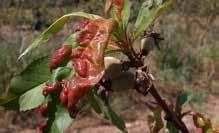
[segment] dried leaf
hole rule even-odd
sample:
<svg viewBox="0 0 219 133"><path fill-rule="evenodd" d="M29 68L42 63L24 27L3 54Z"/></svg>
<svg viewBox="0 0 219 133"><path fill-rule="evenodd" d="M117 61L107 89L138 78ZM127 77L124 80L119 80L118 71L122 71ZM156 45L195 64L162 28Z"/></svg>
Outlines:
<svg viewBox="0 0 219 133"><path fill-rule="evenodd" d="M161 106L160 108L159 106L155 108L151 111L153 112L150 112L148 116L148 120L146 121L148 121L148 125L151 133L158 133L164 126L164 125L161 114L162 111Z"/></svg>
<svg viewBox="0 0 219 133"><path fill-rule="evenodd" d="M195 127L196 125L197 131L197 132L202 133L212 133L213 131L212 123L211 123L210 119L206 118L201 114L196 112L192 112L189 114L193 116L193 120Z"/></svg>
<svg viewBox="0 0 219 133"><path fill-rule="evenodd" d="M106 0L104 9L104 13L107 14L108 14L109 9L110 9L112 4L112 0Z"/></svg>

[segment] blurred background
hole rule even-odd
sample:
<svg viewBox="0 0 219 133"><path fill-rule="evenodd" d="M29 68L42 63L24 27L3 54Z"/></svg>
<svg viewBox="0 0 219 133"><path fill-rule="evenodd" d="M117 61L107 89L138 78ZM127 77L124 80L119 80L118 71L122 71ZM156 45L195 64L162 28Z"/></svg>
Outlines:
<svg viewBox="0 0 219 133"><path fill-rule="evenodd" d="M161 94L167 99L172 100L180 93L184 92L193 94L193 98L188 108L202 112L212 119L216 125L219 121L219 47L219 4L217 0L176 0L174 6L158 19L154 26L154 30L160 33L164 40L161 44L161 49L153 51L149 56L146 62L150 68L156 79L156 84ZM20 60L16 59L33 40L37 36L55 20L65 14L75 11L83 11L103 15L103 10L104 0L12 0L0 0L0 90L0 94L4 94L7 89L11 79L14 75L18 74L33 60L52 52L59 47L72 31L73 24L79 20L76 18L54 37L48 41L46 45L42 45ZM113 93L113 98L111 103L113 107L126 121L130 132L146 132L147 126L144 122L146 119L148 110L144 103L149 100L153 100L151 96L143 97L132 90L127 90L127 93L121 92ZM21 132L36 132L36 127L42 119L34 111L23 113L12 111L0 112L0 133ZM89 106L81 112L77 122L66 132L87 132L91 131L96 132L118 132L118 130L104 121L96 119L97 116L90 110L89 112ZM145 0L131 0L133 4L132 14L130 20L134 22L141 4Z"/></svg>

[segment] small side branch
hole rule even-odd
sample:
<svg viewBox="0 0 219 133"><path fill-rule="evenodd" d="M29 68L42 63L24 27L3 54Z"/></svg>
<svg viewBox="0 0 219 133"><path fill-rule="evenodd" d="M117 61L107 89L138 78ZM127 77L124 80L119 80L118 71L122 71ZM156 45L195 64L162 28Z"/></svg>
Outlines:
<svg viewBox="0 0 219 133"><path fill-rule="evenodd" d="M184 123L178 115L171 109L170 109L164 100L162 100L161 96L159 94L156 89L154 85L153 84L149 90L149 93L154 97L157 102L162 108L168 117L168 121L171 121L177 129L181 130L182 132L183 133L189 133L189 131L185 124Z"/></svg>

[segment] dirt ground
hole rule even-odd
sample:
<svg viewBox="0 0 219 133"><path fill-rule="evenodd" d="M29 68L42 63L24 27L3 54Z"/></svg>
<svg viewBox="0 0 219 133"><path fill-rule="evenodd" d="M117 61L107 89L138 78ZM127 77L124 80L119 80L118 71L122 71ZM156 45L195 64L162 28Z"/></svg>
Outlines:
<svg viewBox="0 0 219 133"><path fill-rule="evenodd" d="M36 129L37 123L42 120L39 120L38 116L33 115L33 113L26 114L26 116L22 118L21 114L13 112L6 112L5 114L1 113L0 124L1 126L0 133L36 133L39 131ZM76 120L69 129L66 130L66 133L118 133L120 132L117 128L98 117L93 111L86 113L85 116L81 116L78 118ZM125 119L126 125L127 128L129 133L145 133L149 132L147 124L147 115L149 112L148 108L141 101L141 103L137 105L133 105L133 107L131 107L125 111L121 112L120 115ZM218 113L219 109L219 95L211 95L211 94L207 96L207 97L204 104L205 106L206 111L205 116L212 119L213 124L215 125L219 125L218 121L219 117ZM192 119L189 115L182 120L185 122L189 129L191 133L195 133L196 131L193 125ZM144 100L148 100L152 97L148 96L147 98L141 98ZM161 133L167 133L167 131L162 129ZM190 107L185 109L185 111L189 111ZM23 121L24 123L21 122Z"/></svg>

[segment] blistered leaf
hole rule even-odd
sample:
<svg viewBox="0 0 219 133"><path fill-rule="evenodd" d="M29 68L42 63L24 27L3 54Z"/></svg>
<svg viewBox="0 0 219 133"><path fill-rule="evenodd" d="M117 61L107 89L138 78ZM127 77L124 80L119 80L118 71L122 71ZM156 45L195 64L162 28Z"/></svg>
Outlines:
<svg viewBox="0 0 219 133"><path fill-rule="evenodd" d="M127 129L126 129L124 121L113 111L109 104L108 104L103 100L101 98L97 93L95 89L91 90L88 96L88 99L92 107L99 115L103 116L103 118L109 121L113 124L119 129L123 132L127 132Z"/></svg>
<svg viewBox="0 0 219 133"><path fill-rule="evenodd" d="M57 20L47 29L38 37L37 37L31 45L21 54L19 58L20 58L25 55L30 51L39 45L43 42L46 41L52 36L61 30L66 23L71 19L71 17L77 16L79 17L83 17L89 19L95 19L100 18L99 16L87 13L81 12L72 12L74 13L70 13L63 16Z"/></svg>
<svg viewBox="0 0 219 133"><path fill-rule="evenodd" d="M47 86L45 84L44 82L43 84L39 85L23 94L19 99L20 111L24 111L36 108L42 104L45 98L42 94L43 87Z"/></svg>
<svg viewBox="0 0 219 133"><path fill-rule="evenodd" d="M154 22L156 18L160 16L162 12L166 9L172 4L174 0L146 0L142 5L137 18L134 29L132 36L133 40L134 40L144 31L148 29L150 25Z"/></svg>
<svg viewBox="0 0 219 133"><path fill-rule="evenodd" d="M78 36L77 42L81 47L74 49L71 56L74 68L77 75L68 80L63 81L62 83L64 90L61 94L63 100L61 100L64 106L68 108L70 110L72 110L81 98L87 94L91 87L92 87L97 84L102 77L104 73L104 58L105 50L107 47L108 41L112 30L113 24L113 22L110 18L109 20L105 19L97 19L95 20L91 20L88 22L83 22L82 28L78 28L82 30L81 31L81 32Z"/></svg>
<svg viewBox="0 0 219 133"><path fill-rule="evenodd" d="M70 45L66 44L64 44L60 49L56 50L52 56L49 66L51 70L54 69L55 69L60 66L64 64L70 60L70 56L72 52L72 47Z"/></svg>

